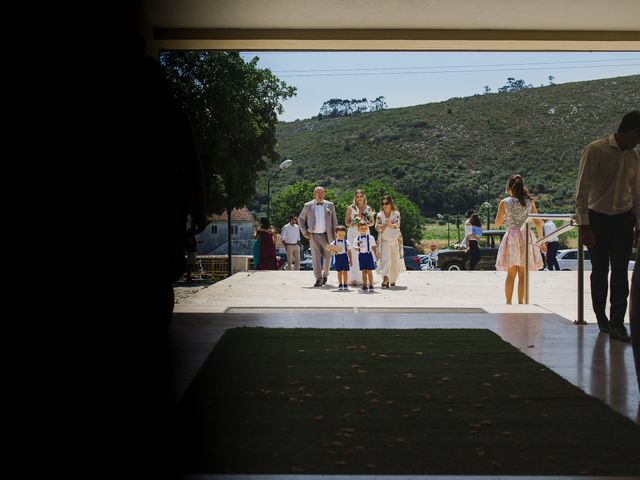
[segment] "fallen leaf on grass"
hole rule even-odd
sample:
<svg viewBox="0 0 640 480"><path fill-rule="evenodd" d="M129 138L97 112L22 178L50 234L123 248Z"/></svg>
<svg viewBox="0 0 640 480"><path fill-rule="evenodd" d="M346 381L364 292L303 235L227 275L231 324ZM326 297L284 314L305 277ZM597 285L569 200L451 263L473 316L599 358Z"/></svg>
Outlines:
<svg viewBox="0 0 640 480"><path fill-rule="evenodd" d="M348 462L345 460L339 460L335 462L337 466L338 465L344 465Z"/></svg>
<svg viewBox="0 0 640 480"><path fill-rule="evenodd" d="M415 352L415 355L420 356L424 355L423 354L423 352Z"/></svg>
<svg viewBox="0 0 640 480"><path fill-rule="evenodd" d="M493 459L491 461L491 464L495 465L499 467L500 467L503 465L497 461Z"/></svg>
<svg viewBox="0 0 640 480"><path fill-rule="evenodd" d="M406 439L402 437L398 437L393 439L393 441L397 443L406 443Z"/></svg>
<svg viewBox="0 0 640 480"><path fill-rule="evenodd" d="M393 400L389 400L384 403L391 405L389 404L394 404L394 401Z"/></svg>
<svg viewBox="0 0 640 480"><path fill-rule="evenodd" d="M418 412L422 411L422 408L418 407L417 408L413 408L412 411L414 412Z"/></svg>
<svg viewBox="0 0 640 480"><path fill-rule="evenodd" d="M482 385L484 386L491 387L492 385L491 383L483 382Z"/></svg>
<svg viewBox="0 0 640 480"><path fill-rule="evenodd" d="M482 456L487 452L481 448L476 447L475 449L474 447L474 451L478 456Z"/></svg>
<svg viewBox="0 0 640 480"><path fill-rule="evenodd" d="M343 389L346 390L351 390L351 387L349 386L343 386Z"/></svg>
<svg viewBox="0 0 640 480"><path fill-rule="evenodd" d="M355 447L356 450L361 451L365 450L365 447L363 445L359 445Z"/></svg>
<svg viewBox="0 0 640 480"><path fill-rule="evenodd" d="M323 416L322 415L318 415L313 418L314 421L319 421L323 420Z"/></svg>
<svg viewBox="0 0 640 480"><path fill-rule="evenodd" d="M344 427L346 428L341 428L341 430L342 432L353 433L356 431L354 428L348 427Z"/></svg>
<svg viewBox="0 0 640 480"><path fill-rule="evenodd" d="M351 368L359 368L359 365L357 364L353 364L352 363Z"/></svg>
<svg viewBox="0 0 640 480"><path fill-rule="evenodd" d="M379 403L379 400L375 398L372 398L370 401L370 403Z"/></svg>
<svg viewBox="0 0 640 480"><path fill-rule="evenodd" d="M480 423L483 425L488 426L492 425L492 422L489 420L482 420Z"/></svg>
<svg viewBox="0 0 640 480"><path fill-rule="evenodd" d="M364 394L367 395L374 395L376 396L380 394L375 391L371 390L368 391Z"/></svg>
<svg viewBox="0 0 640 480"><path fill-rule="evenodd" d="M304 469L300 467L293 466L291 467L292 471L299 472L305 471L304 470Z"/></svg>
<svg viewBox="0 0 640 480"><path fill-rule="evenodd" d="M512 432L510 431L502 431L501 434L505 436L511 436L512 434Z"/></svg>
<svg viewBox="0 0 640 480"><path fill-rule="evenodd" d="M365 374L369 373L367 371L362 369L358 369L357 372L357 373L361 374Z"/></svg>
<svg viewBox="0 0 640 480"><path fill-rule="evenodd" d="M411 373L405 373L401 375L406 379L413 379L416 377Z"/></svg>

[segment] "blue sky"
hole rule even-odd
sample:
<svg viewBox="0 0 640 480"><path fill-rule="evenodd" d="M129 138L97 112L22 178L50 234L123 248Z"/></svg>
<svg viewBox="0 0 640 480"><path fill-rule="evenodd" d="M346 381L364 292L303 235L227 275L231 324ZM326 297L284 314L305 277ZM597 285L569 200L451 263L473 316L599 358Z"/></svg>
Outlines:
<svg viewBox="0 0 640 480"><path fill-rule="evenodd" d="M382 52L242 52L243 58L260 57L259 67L271 69L279 78L298 88L297 96L284 102L285 111L280 120L291 121L317 115L323 102L331 98L366 98L371 100L384 95L389 108L408 106L443 101L453 97L461 97L482 93L486 84L494 91L506 84L508 76L523 80L536 86L549 84L549 75L554 76L554 84L640 74L640 52Z"/></svg>

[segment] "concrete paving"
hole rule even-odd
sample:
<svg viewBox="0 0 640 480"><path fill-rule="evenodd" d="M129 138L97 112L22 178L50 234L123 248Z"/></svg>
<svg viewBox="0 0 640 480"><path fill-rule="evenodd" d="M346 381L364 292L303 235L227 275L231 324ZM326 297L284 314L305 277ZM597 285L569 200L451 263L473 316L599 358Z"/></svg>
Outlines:
<svg viewBox="0 0 640 480"><path fill-rule="evenodd" d="M401 274L396 287L389 289L379 289L382 278L375 273L374 280L376 288L374 293L365 293L355 286L348 291L339 291L336 272L330 272L328 284L323 287L313 287L315 279L311 271L255 271L238 273L199 292L176 305L175 312L242 313L266 313L270 311L316 311L355 312L376 311L409 312L466 311L497 313L554 313L572 321L577 320L577 272L565 271L555 272L541 271L531 272L530 283L530 305L517 305L517 293L514 293L513 305L506 305L504 294L504 281L507 273L484 271L446 271L406 272ZM584 319L589 323L595 323L595 317L591 308L589 272L584 273Z"/></svg>

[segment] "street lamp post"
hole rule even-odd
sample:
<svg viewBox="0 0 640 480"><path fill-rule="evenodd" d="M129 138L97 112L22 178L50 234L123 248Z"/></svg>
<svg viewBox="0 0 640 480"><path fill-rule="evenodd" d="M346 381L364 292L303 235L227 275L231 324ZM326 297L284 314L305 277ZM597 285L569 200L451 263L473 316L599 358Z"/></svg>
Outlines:
<svg viewBox="0 0 640 480"><path fill-rule="evenodd" d="M482 205L488 208L487 215L487 230L491 229L490 228L490 209L491 207L490 202L489 187L487 184L483 184L480 189L486 189L487 197L487 198L486 202Z"/></svg>
<svg viewBox="0 0 640 480"><path fill-rule="evenodd" d="M487 230L490 230L490 220L491 208L491 204L487 201L488 202L484 202L482 206L486 208L487 208Z"/></svg>
<svg viewBox="0 0 640 480"><path fill-rule="evenodd" d="M267 217L271 222L270 213L270 183L273 178L278 175L281 171L286 169L290 167L292 163L292 160L288 159L282 162L274 174L269 178L267 186Z"/></svg>

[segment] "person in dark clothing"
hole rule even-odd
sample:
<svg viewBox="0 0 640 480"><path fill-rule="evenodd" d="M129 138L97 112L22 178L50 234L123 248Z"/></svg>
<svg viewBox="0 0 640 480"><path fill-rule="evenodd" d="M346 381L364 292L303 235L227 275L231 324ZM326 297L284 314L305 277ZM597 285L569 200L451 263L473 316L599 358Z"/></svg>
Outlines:
<svg viewBox="0 0 640 480"><path fill-rule="evenodd" d="M268 218L264 217L260 221L260 226L256 232L255 238L260 240L259 255L259 262L255 270L277 270L278 268L274 238L275 230L270 224Z"/></svg>
<svg viewBox="0 0 640 480"><path fill-rule="evenodd" d="M469 257L469 270L474 270L481 258L481 255L479 247L479 240L482 235L482 227L480 218L478 214L472 213L469 218L470 232L466 237L466 246Z"/></svg>
<svg viewBox="0 0 640 480"><path fill-rule="evenodd" d="M591 297L600 332L609 334L611 339L630 342L630 338L624 326L624 319L627 309L627 297L629 293L628 266L635 237L636 244L640 233L640 157L634 149L640 142L640 109L624 115L617 132L606 138L594 141L585 148L581 157L576 189L576 218L583 244L589 249L592 268L591 278ZM606 302L609 291L609 266L611 266L610 295L610 318L606 314Z"/></svg>

